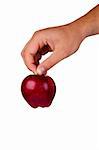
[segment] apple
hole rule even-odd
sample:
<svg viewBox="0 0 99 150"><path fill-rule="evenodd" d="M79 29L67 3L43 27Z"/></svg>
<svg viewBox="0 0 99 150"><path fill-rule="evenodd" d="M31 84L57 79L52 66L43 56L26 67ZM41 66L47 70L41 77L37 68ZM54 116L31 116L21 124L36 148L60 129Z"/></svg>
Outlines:
<svg viewBox="0 0 99 150"><path fill-rule="evenodd" d="M24 98L27 102L28 104L34 108L41 107L48 107L50 106L52 102L56 92L56 88L55 83L53 79L51 77L42 75L43 76L37 75L30 75L26 77L23 81L21 85L21 91Z"/></svg>

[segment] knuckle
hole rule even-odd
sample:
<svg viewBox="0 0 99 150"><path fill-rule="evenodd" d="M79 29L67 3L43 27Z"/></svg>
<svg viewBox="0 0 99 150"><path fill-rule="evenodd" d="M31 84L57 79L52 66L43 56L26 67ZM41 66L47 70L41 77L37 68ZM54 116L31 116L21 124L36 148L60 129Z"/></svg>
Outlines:
<svg viewBox="0 0 99 150"><path fill-rule="evenodd" d="M25 57L26 53L27 53L26 50L22 50L21 55L23 57Z"/></svg>
<svg viewBox="0 0 99 150"><path fill-rule="evenodd" d="M24 57L24 51L22 51L21 54L22 57Z"/></svg>
<svg viewBox="0 0 99 150"><path fill-rule="evenodd" d="M33 35L33 37L39 37L43 36L44 32L44 29L36 31L35 31Z"/></svg>
<svg viewBox="0 0 99 150"><path fill-rule="evenodd" d="M41 31L35 31L33 35L33 36L37 36L40 32Z"/></svg>

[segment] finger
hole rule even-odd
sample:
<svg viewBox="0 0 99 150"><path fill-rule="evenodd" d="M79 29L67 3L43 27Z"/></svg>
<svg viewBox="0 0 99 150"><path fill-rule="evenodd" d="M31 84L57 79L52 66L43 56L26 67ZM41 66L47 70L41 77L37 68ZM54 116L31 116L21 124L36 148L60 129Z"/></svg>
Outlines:
<svg viewBox="0 0 99 150"><path fill-rule="evenodd" d="M57 52L53 52L53 54L52 54L45 60L39 65L38 64L37 71L37 72L39 75L46 74L47 70L48 70L55 65L64 58L63 57L61 54L62 53Z"/></svg>
<svg viewBox="0 0 99 150"><path fill-rule="evenodd" d="M34 62L33 55L29 53L27 53L24 57L24 62L28 69L36 74L36 66Z"/></svg>
<svg viewBox="0 0 99 150"><path fill-rule="evenodd" d="M30 70L36 74L36 68L37 64L36 66L37 61L35 61L35 56L39 48L39 42L33 39L31 39L25 46L22 52L22 56L25 64L29 70Z"/></svg>
<svg viewBox="0 0 99 150"><path fill-rule="evenodd" d="M36 66L40 65L39 64L39 61L41 58L42 57L40 53L38 52L37 52L34 57L34 61Z"/></svg>
<svg viewBox="0 0 99 150"><path fill-rule="evenodd" d="M40 50L39 48L39 53L42 55L44 55L49 52L52 51L49 45L47 44L48 45L44 45Z"/></svg>

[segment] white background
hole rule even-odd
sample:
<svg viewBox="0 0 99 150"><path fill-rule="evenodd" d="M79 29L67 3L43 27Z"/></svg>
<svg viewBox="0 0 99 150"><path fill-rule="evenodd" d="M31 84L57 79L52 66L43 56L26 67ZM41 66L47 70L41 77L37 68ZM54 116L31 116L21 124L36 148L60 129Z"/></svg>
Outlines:
<svg viewBox="0 0 99 150"><path fill-rule="evenodd" d="M43 28L51 26L59 25L67 23L76 19L85 13L96 5L99 1L95 0L86 1L86 0L77 1L69 0L12 0L0 0L0 150L68 150L99 150L99 35L94 36L86 39L82 43L78 52L67 59L58 64L47 73L55 80L57 88L57 92L55 98L51 107L43 109L42 108L34 109L29 106L21 96L20 88L21 82L27 75L32 73L26 68L20 55L21 50L32 35L34 31Z"/></svg>

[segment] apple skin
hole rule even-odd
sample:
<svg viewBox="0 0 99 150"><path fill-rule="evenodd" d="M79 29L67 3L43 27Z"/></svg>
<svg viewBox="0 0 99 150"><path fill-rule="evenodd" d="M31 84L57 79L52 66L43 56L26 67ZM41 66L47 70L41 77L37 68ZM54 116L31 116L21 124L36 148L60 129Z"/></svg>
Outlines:
<svg viewBox="0 0 99 150"><path fill-rule="evenodd" d="M30 106L34 108L41 107L49 107L51 104L55 95L56 91L56 86L54 81L51 77L42 75L43 76L35 75L30 75L26 77L23 81L21 85L21 91L24 98Z"/></svg>

